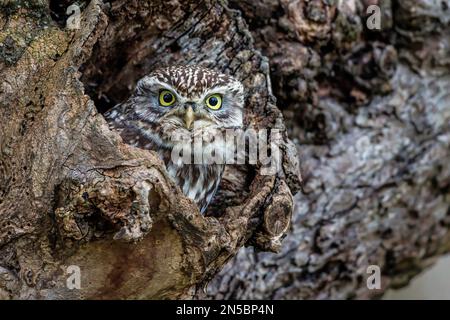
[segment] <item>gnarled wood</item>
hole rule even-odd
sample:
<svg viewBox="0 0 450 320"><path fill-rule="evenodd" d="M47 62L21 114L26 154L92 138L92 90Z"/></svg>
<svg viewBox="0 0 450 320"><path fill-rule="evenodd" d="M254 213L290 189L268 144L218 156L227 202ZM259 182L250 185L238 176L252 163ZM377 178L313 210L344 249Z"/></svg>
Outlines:
<svg viewBox="0 0 450 320"><path fill-rule="evenodd" d="M72 31L64 27L61 12L50 15L50 9L60 8L56 3L44 1L10 2L1 9L0 56L2 84L0 102L0 294L2 298L78 299L129 298L179 298L192 296L196 288L212 278L240 247L250 242L264 249L277 250L291 218L292 194L299 186L298 162L284 127L281 113L275 105L270 86L267 60L252 46L252 38L239 14L229 8L225 2L207 1L154 1L150 2L126 1L103 2L93 0L79 4L82 11L80 29ZM155 68L174 63L202 64L233 75L243 81L248 92L245 120L247 127L280 129L283 133L281 144L283 170L272 176L262 175L260 165L230 167L219 195L207 216L201 216L197 208L168 177L162 162L155 154L123 144L119 136L109 130L100 113L127 96L138 79ZM81 290L71 290L66 286L67 268L71 265L79 266L81 271Z"/></svg>
<svg viewBox="0 0 450 320"><path fill-rule="evenodd" d="M408 1L344 1L269 0L265 1L231 1L232 6L242 11L255 39L255 45L270 59L273 86L292 138L302 158L302 172L305 180L303 191L296 196L293 222L280 254L256 253L250 248L241 251L237 256L211 284L208 291L211 298L257 299L264 298L289 299L334 299L379 297L387 288L406 285L411 278L449 250L450 231L450 97L448 89L450 85L449 66L450 49L449 1L412 0ZM379 265L382 273L381 290L368 290L366 283L369 265ZM378 5L381 9L381 30L367 30L367 5Z"/></svg>

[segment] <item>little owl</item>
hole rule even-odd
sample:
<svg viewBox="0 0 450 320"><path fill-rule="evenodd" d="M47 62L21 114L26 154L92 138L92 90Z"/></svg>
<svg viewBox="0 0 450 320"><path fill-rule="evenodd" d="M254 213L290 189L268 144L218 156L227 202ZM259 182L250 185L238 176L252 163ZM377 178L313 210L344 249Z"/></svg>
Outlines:
<svg viewBox="0 0 450 320"><path fill-rule="evenodd" d="M156 151L165 163L168 172L184 193L188 197L196 203L203 214L217 190L224 170L224 162L211 164L199 163L186 163L173 160L172 151L174 147L173 135L182 133L189 140L185 142L194 144L194 138L207 132L212 133L226 129L242 128L243 119L244 87L239 81L229 76L198 66L174 66L156 70L139 81L133 94L127 101L117 105L105 114L111 129L117 131L126 143L137 147ZM214 138L210 141L202 144L201 148L211 147L214 142ZM194 153L203 152L194 148ZM226 148L223 144L219 148Z"/></svg>

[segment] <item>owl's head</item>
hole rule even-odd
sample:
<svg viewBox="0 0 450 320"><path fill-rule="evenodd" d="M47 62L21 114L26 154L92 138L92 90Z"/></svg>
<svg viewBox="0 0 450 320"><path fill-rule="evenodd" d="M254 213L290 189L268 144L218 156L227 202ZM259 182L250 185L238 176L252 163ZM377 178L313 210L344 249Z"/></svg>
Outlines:
<svg viewBox="0 0 450 320"><path fill-rule="evenodd" d="M173 66L159 69L141 79L138 83L133 98L134 113L140 120L157 126L161 138L167 138L175 131L183 130L190 134L194 130L238 128L242 127L243 117L244 91L243 85L237 80L229 76L199 66Z"/></svg>

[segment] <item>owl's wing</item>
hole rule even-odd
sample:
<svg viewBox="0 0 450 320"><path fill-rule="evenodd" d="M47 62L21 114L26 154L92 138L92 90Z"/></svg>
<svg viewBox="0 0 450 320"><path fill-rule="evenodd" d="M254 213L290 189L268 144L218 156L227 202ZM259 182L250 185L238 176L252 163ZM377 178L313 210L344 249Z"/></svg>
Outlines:
<svg viewBox="0 0 450 320"><path fill-rule="evenodd" d="M111 130L119 133L125 143L133 146L138 147L143 149L154 150L154 143L148 138L143 134L142 129L135 125L134 115L128 113L129 109L127 103L123 103L117 105L103 115L106 119Z"/></svg>

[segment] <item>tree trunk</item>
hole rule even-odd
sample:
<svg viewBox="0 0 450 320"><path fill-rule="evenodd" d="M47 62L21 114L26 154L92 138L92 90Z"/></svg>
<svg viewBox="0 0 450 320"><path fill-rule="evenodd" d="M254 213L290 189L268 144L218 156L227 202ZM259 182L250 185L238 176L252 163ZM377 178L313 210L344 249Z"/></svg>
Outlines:
<svg viewBox="0 0 450 320"><path fill-rule="evenodd" d="M78 1L82 19L78 28L70 28L65 11L72 1L3 1L0 18L0 204L0 298L81 299L130 298L191 298L367 298L381 295L388 287L400 286L449 249L450 204L450 59L449 1L414 0L402 1L387 0L341 1L318 0L206 1ZM217 196L206 217L200 215L196 206L173 184L156 154L125 145L117 134L109 130L101 114L130 95L137 80L157 67L173 64L200 64L234 75L243 82L247 90L245 127L281 129L282 170L272 177L262 174L262 165L228 166ZM367 266L378 265L382 271L382 289L370 290L366 287ZM367 30L367 6L378 5L381 9L381 30ZM80 267L81 289L70 289L71 266ZM305 181L301 192L293 198L300 185L298 152ZM201 289L212 279L206 294ZM238 255L214 278L226 263ZM294 217L289 227L293 207Z"/></svg>
<svg viewBox="0 0 450 320"><path fill-rule="evenodd" d="M292 226L279 254L259 253L250 248L241 251L210 284L208 294L210 298L257 299L264 298L287 299L358 298L379 297L387 288L405 286L412 277L435 261L437 257L450 249L450 1L409 0L405 1L372 0L352 1L265 0L259 1L231 1L232 6L242 11L255 40L255 46L269 58L274 91L286 120L290 135L298 148L305 188L295 198L295 207ZM381 9L381 30L368 30L368 5L378 5ZM369 290L367 284L371 264L381 268L381 289Z"/></svg>
<svg viewBox="0 0 450 320"><path fill-rule="evenodd" d="M290 222L293 201L292 195L299 187L298 161L293 144L288 140L281 113L275 105L268 76L268 60L253 48L252 38L242 18L223 1L98 1L80 2L67 21L65 13L70 1L36 1L2 1L0 21L0 63L2 83L0 95L0 298L39 299L171 298L191 297L198 288L202 288L242 246L248 243L265 250L277 251ZM161 161L155 153L125 145L117 134L110 131L101 113L130 94L137 80L157 67L185 63L200 64L231 74L242 80L248 92L246 106L245 123L248 128L268 128L281 130L282 169L275 175L262 175L262 164L228 167L219 195L207 216L202 216L194 203L186 198L168 176ZM80 288L75 280L78 271L81 279ZM77 27L77 7L81 13Z"/></svg>

